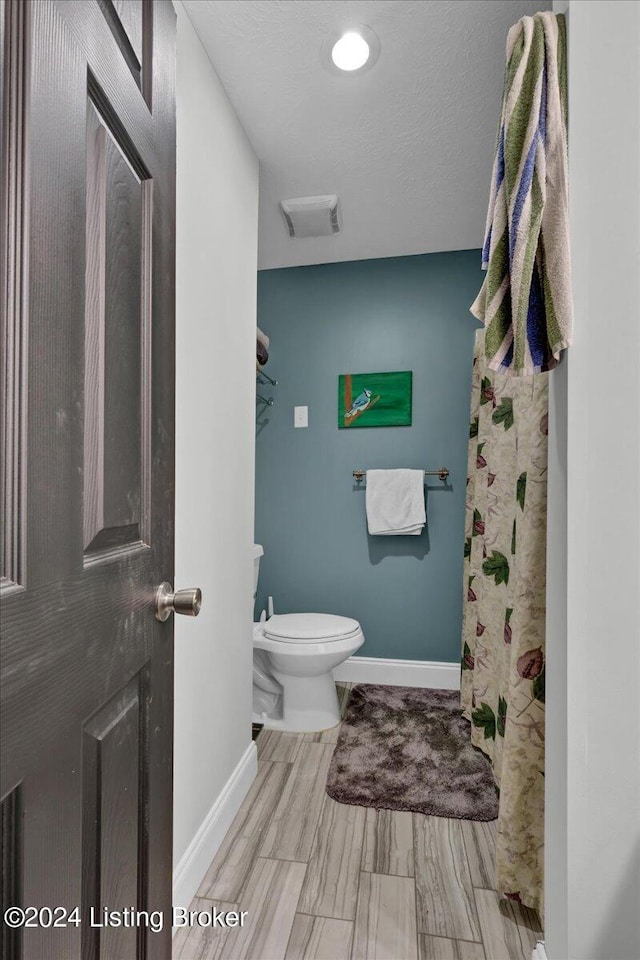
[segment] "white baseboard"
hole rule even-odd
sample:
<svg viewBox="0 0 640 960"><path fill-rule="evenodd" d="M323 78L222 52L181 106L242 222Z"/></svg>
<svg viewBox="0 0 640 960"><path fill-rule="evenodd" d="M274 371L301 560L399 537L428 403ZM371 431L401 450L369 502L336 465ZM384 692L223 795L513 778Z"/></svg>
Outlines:
<svg viewBox="0 0 640 960"><path fill-rule="evenodd" d="M456 690L460 688L460 665L456 663L362 657L353 656L333 670L335 681L355 682Z"/></svg>
<svg viewBox="0 0 640 960"><path fill-rule="evenodd" d="M544 941L538 941L535 946L532 955L532 960L548 960L546 951Z"/></svg>
<svg viewBox="0 0 640 960"><path fill-rule="evenodd" d="M257 751L256 746L253 741L247 748L238 764L210 809L192 841L174 870L173 879L173 905L185 908L189 906L212 860L220 846L257 773Z"/></svg>

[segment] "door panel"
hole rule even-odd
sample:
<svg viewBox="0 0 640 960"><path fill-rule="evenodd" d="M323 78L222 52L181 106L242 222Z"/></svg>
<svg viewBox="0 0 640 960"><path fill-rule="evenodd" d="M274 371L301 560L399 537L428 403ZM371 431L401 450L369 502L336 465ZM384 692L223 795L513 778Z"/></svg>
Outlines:
<svg viewBox="0 0 640 960"><path fill-rule="evenodd" d="M21 838L21 823L23 814L20 785L8 793L0 803L0 850L2 855L0 861L0 903L22 906L22 894L21 871L22 861ZM1 924L0 929L0 957L4 960L18 960L21 954L22 935L20 929Z"/></svg>
<svg viewBox="0 0 640 960"><path fill-rule="evenodd" d="M87 120L87 213L85 371L84 487L84 540L86 557L133 543L143 543L148 534L150 405L142 402L150 371L150 295L152 199L152 181L138 155L127 155L90 99Z"/></svg>
<svg viewBox="0 0 640 960"><path fill-rule="evenodd" d="M111 928L24 929L3 949L27 960L166 958L170 957L173 625L154 620L154 589L173 575L174 297L174 11L169 0L117 3L100 0L5 0L0 10L2 26L2 330L5 349L2 367L2 503L6 520L2 551L1 746L3 905L74 907L119 910L126 906L166 912L161 934Z"/></svg>
<svg viewBox="0 0 640 960"><path fill-rule="evenodd" d="M83 760L83 917L89 916L92 910L97 918L102 919L104 910L112 904L133 905L147 902L146 856L148 843L148 712L145 707L149 674L145 668L87 722L84 729ZM83 927L83 957L124 957L136 955L137 932L134 928Z"/></svg>
<svg viewBox="0 0 640 960"><path fill-rule="evenodd" d="M99 0L102 11L126 62L136 82L149 103L151 91L148 82L148 75L145 69L149 55L149 41L152 29L151 25L152 5L144 0Z"/></svg>
<svg viewBox="0 0 640 960"><path fill-rule="evenodd" d="M111 3L117 18L140 67L142 61L143 14L143 5L142 0L105 0L106 4Z"/></svg>
<svg viewBox="0 0 640 960"><path fill-rule="evenodd" d="M0 502L3 522L0 526L0 583L5 591L21 586L24 575L25 531L25 436L26 414L26 313L24 301L24 251L26 240L26 227L23 209L26 194L25 171L24 117L26 104L26 81L25 6L16 5L9 9L4 0L0 0L0 48L3 52L0 82L2 198L2 229L0 233L0 277L3 300L1 313L3 350L0 365Z"/></svg>

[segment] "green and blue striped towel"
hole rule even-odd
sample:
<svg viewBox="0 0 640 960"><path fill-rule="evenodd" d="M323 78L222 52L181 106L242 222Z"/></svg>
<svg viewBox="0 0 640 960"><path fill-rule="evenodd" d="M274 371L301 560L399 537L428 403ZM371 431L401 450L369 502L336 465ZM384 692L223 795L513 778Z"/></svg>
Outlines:
<svg viewBox="0 0 640 960"><path fill-rule="evenodd" d="M572 311L568 213L566 29L564 16L545 12L521 19L508 33L505 84L482 258L487 277L470 312L485 324L485 348L489 368L506 374L526 375L549 370L557 364L561 351L571 344Z"/></svg>

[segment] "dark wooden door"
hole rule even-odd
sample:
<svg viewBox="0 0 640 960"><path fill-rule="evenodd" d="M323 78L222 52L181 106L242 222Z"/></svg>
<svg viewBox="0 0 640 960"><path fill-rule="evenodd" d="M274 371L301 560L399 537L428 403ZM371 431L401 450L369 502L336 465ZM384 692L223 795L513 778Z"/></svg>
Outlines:
<svg viewBox="0 0 640 960"><path fill-rule="evenodd" d="M81 922L52 927L46 910L23 930L2 929L2 958L37 960L169 958L171 945L172 739L173 623L154 619L154 593L159 583L173 577L174 335L174 10L169 0L4 0L0 8L2 31L2 385L2 575L1 718L2 906L78 909ZM99 922L103 910L164 910L164 929L156 934L142 926L90 926L91 907Z"/></svg>

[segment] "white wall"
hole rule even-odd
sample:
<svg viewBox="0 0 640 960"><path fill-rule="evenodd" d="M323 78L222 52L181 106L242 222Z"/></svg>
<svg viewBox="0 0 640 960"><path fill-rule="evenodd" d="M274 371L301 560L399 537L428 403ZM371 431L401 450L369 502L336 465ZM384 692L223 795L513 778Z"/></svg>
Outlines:
<svg viewBox="0 0 640 960"><path fill-rule="evenodd" d="M567 803L567 706L568 677L567 672L567 391L568 369L571 361L570 350L558 368L550 375L549 418L547 544L546 698L545 793L545 939L549 958L568 960L567 945L567 832L568 826Z"/></svg>
<svg viewBox="0 0 640 960"><path fill-rule="evenodd" d="M640 3L624 0L570 0L568 17L571 213L576 337L565 368L553 373L549 494L548 684L547 688L546 943L549 960L638 960L640 950Z"/></svg>
<svg viewBox="0 0 640 960"><path fill-rule="evenodd" d="M176 2L178 21L177 114L177 264L176 587L201 586L204 602L198 620L175 617L175 678L174 867L180 875L178 897L190 896L255 770L255 752L251 744L251 639L253 576L252 557L254 502L255 381L258 162L182 5ZM234 770L241 774L217 803Z"/></svg>

